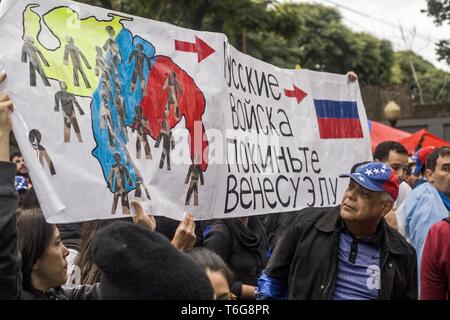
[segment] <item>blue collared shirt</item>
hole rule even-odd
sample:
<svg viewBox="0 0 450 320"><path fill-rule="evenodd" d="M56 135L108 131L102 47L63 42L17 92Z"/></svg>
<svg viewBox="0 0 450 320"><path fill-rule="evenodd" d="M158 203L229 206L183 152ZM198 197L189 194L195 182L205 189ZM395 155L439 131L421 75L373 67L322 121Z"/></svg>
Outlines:
<svg viewBox="0 0 450 320"><path fill-rule="evenodd" d="M373 300L378 298L380 287L380 252L379 248L374 242L354 239L347 231L343 231L340 236L338 260L335 288L332 297L333 300Z"/></svg>

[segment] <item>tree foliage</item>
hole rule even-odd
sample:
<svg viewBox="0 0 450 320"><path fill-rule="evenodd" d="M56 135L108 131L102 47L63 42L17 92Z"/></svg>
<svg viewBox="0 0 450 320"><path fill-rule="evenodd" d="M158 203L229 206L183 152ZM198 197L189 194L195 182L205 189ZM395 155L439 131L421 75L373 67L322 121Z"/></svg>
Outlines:
<svg viewBox="0 0 450 320"><path fill-rule="evenodd" d="M178 26L196 30L219 32L225 33L228 37L230 42L241 49L241 30L264 30L269 27L270 15L267 14L267 7L274 1L262 0L186 0L182 1L178 0L80 0L82 2L151 19L170 23Z"/></svg>
<svg viewBox="0 0 450 320"><path fill-rule="evenodd" d="M300 64L303 68L338 73L345 73L350 70L357 72L360 80L363 84L382 85L389 82L391 66L393 59L393 51L390 42L380 40L368 34L353 32L341 23L341 17L335 9L319 5L302 4L287 2L276 5L270 13L272 17L272 27L269 31L261 30L249 33L249 51L251 55L278 66L292 69L296 64Z"/></svg>
<svg viewBox="0 0 450 320"><path fill-rule="evenodd" d="M412 101L417 103L419 102L416 85L409 65L409 59L414 63L418 80L422 87L425 102L427 103L445 101L450 101L450 90L447 89L450 87L450 75L447 73L436 68L430 63L419 56L410 51L402 51L394 53L394 63L392 67L392 72L393 76L391 79L391 84L403 84L408 86L411 90Z"/></svg>
<svg viewBox="0 0 450 320"><path fill-rule="evenodd" d="M427 0L427 10L425 10L429 16L433 17L436 25L442 25L445 23L450 23L450 0ZM437 48L436 52L439 60L448 62L446 63L450 65L450 40L441 40L437 42Z"/></svg>
<svg viewBox="0 0 450 320"><path fill-rule="evenodd" d="M369 34L353 32L343 24L340 14L336 9L324 6L287 1L281 2L274 0L101 0L82 0L80 1L106 8L165 22L191 29L225 33L231 44L254 57L283 68L294 68L298 63L303 68L343 74L352 69L359 75L360 82L364 85L387 86L394 84L407 84L414 94L415 89L408 58L412 55L427 102L449 98L445 92L447 74L434 68L431 64L410 52L394 53L390 42L378 39ZM443 22L449 20L449 16L441 12L448 12L450 0L438 1L428 0L429 14L436 14L437 21Z"/></svg>

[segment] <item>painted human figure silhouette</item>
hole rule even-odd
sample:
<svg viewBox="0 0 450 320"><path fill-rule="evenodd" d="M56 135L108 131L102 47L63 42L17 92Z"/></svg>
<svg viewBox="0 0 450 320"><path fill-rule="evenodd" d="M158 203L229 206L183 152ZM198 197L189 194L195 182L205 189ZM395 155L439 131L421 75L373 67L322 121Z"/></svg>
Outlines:
<svg viewBox="0 0 450 320"><path fill-rule="evenodd" d="M203 173L199 164L194 164L194 163L190 165L185 181L185 184L188 184L190 179L190 184L188 190L186 198L185 205L189 205L192 194L194 194L194 205L198 207L198 185L199 179L202 186L203 184L204 186L204 180ZM195 160L198 160L198 158L196 155L197 159Z"/></svg>
<svg viewBox="0 0 450 320"><path fill-rule="evenodd" d="M74 105L76 106L80 114L80 115L84 115L84 112L73 94L67 92L67 87L66 82L60 81L60 91L55 94L55 105L54 110L59 113L60 105L63 113L64 125L64 142L70 142L70 137L71 127L73 127L79 142L82 142L82 139L79 126L76 117Z"/></svg>
<svg viewBox="0 0 450 320"><path fill-rule="evenodd" d="M34 44L34 40L29 36L25 36L24 39L25 41L22 48L22 54L21 61L25 63L29 62L30 78L30 86L36 86L36 71L40 75L43 82L45 86L51 86L42 66L41 59L45 66L49 67L50 66L48 62L42 53Z"/></svg>
<svg viewBox="0 0 450 320"><path fill-rule="evenodd" d="M96 47L96 54L97 52L96 59L96 63L94 71L95 75L98 77L100 76L102 82L105 81L109 81L110 77L110 72L109 67L103 54L103 51L101 47L97 46Z"/></svg>
<svg viewBox="0 0 450 320"><path fill-rule="evenodd" d="M174 105L175 111L175 116L178 120L180 118L178 98L179 95L183 95L183 93L180 85L177 79L176 78L176 73L172 70L171 70L168 77L165 82L162 89L167 90L168 94L168 100L165 113L169 114L172 105Z"/></svg>
<svg viewBox="0 0 450 320"><path fill-rule="evenodd" d="M115 40L115 30L110 26L106 26L105 29L109 36L109 37L106 41L103 46L103 49L106 53L109 48L110 52L110 59L111 65L110 69L112 75L114 72L114 74L118 79L119 77L119 73L118 68L119 64L123 61L119 46Z"/></svg>
<svg viewBox="0 0 450 320"><path fill-rule="evenodd" d="M132 159L127 149L125 147L124 149L126 154L127 160L126 162L128 166L132 166L134 170L136 176L136 180L135 197L142 197L142 192L141 187L144 189L147 199L151 200L151 198L148 190L144 182L142 175Z"/></svg>
<svg viewBox="0 0 450 320"><path fill-rule="evenodd" d="M125 183L127 182L130 187L132 184L132 180L130 175L126 166L121 163L121 156L118 152L114 152L114 158L115 162L110 169L107 183L107 187L110 189L113 188L113 194L114 192L111 214L115 214L118 202L118 198L121 197L122 213L125 214L130 214L130 209L128 197Z"/></svg>
<svg viewBox="0 0 450 320"><path fill-rule="evenodd" d="M102 89L102 91L106 93L107 96L112 96L112 91L110 82L111 76L109 67L104 57L102 49L98 46L96 46L96 53L97 51L96 59L96 63L95 67L94 72L97 77L100 77L100 81Z"/></svg>
<svg viewBox="0 0 450 320"><path fill-rule="evenodd" d="M149 70L150 63L150 59L143 51L143 46L140 42L136 45L137 49L133 50L129 57L128 62L129 64L134 59L134 67L132 77L131 88L133 93L135 91L136 85L138 78L140 79L140 85L144 96L146 91L145 88L145 80L143 74L145 62L147 61L147 65Z"/></svg>
<svg viewBox="0 0 450 320"><path fill-rule="evenodd" d="M125 110L124 100L122 96L118 95L116 95L115 101L115 105L117 109L118 117L119 131L124 131L126 141L128 141L128 135L127 131L125 127L126 109Z"/></svg>
<svg viewBox="0 0 450 320"><path fill-rule="evenodd" d="M108 97L105 91L102 94L102 102L100 105L100 126L101 130L107 130L110 147L111 150L114 150L114 135L112 118L110 109L108 103Z"/></svg>
<svg viewBox="0 0 450 320"><path fill-rule="evenodd" d="M84 73L82 64L80 59L82 59L88 69L92 69L86 57L83 53L74 43L74 39L70 36L66 36L67 43L65 46L63 61L64 65L68 65L69 57L72 61L73 69L73 78L75 86L79 87L79 77L78 73L80 73L84 81L86 88L91 88L90 84L85 73Z"/></svg>
<svg viewBox="0 0 450 320"><path fill-rule="evenodd" d="M144 114L143 116L142 106L138 104L135 108L135 114L132 125L132 132L137 132L136 145L136 158L139 159L141 158L141 143L144 144L144 150L146 155L146 159L152 159L151 150L148 141L147 137L148 129L148 121Z"/></svg>
<svg viewBox="0 0 450 320"><path fill-rule="evenodd" d="M163 148L160 161L159 168L162 169L164 165L164 161L167 157L167 170L170 170L170 153L173 148L174 150L175 144L174 139L172 133L172 131L169 126L166 118L164 116L162 123L162 127L158 136L155 146L157 148L159 147L161 140L162 142L162 146Z"/></svg>
<svg viewBox="0 0 450 320"><path fill-rule="evenodd" d="M56 172L51 159L48 154L44 146L41 145L41 141L42 137L40 132L36 129L32 129L28 134L28 138L31 144L37 155L39 161L45 170L44 161L48 164L47 165L49 168L51 175L55 175L57 173Z"/></svg>

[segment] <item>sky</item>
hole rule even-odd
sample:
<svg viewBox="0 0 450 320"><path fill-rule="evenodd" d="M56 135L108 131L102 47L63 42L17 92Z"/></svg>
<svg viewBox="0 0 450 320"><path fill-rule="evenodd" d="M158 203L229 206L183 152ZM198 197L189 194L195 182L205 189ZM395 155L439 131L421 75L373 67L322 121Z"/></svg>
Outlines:
<svg viewBox="0 0 450 320"><path fill-rule="evenodd" d="M378 38L390 40L395 50L404 50L411 48L417 54L421 56L430 62L438 68L450 72L450 68L446 63L437 61L435 50L435 43L441 39L450 38L450 25L444 25L438 28L433 22L433 18L420 11L427 8L426 0L294 0L294 2L305 2L325 5L337 8L343 18L343 23L353 31L370 33ZM404 29L407 41L403 41L399 25ZM412 37L414 27L416 31L415 37Z"/></svg>

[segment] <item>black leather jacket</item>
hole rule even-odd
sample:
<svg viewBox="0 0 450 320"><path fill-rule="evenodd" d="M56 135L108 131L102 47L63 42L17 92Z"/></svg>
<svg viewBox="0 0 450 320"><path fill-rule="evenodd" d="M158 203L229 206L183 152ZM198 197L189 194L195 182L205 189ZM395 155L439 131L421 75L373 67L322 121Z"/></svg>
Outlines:
<svg viewBox="0 0 450 320"><path fill-rule="evenodd" d="M339 247L339 238L342 227L342 221L338 206L327 208L310 208L300 211L294 222L280 238L264 272L264 279L267 290L265 295L259 295L258 298L277 298L271 296L270 291L281 284L287 287L288 299L331 299L334 289L337 271ZM381 287L378 298L382 300L401 299L417 299L418 292L416 252L397 231L388 226L382 218L378 228L380 237L380 253Z"/></svg>

